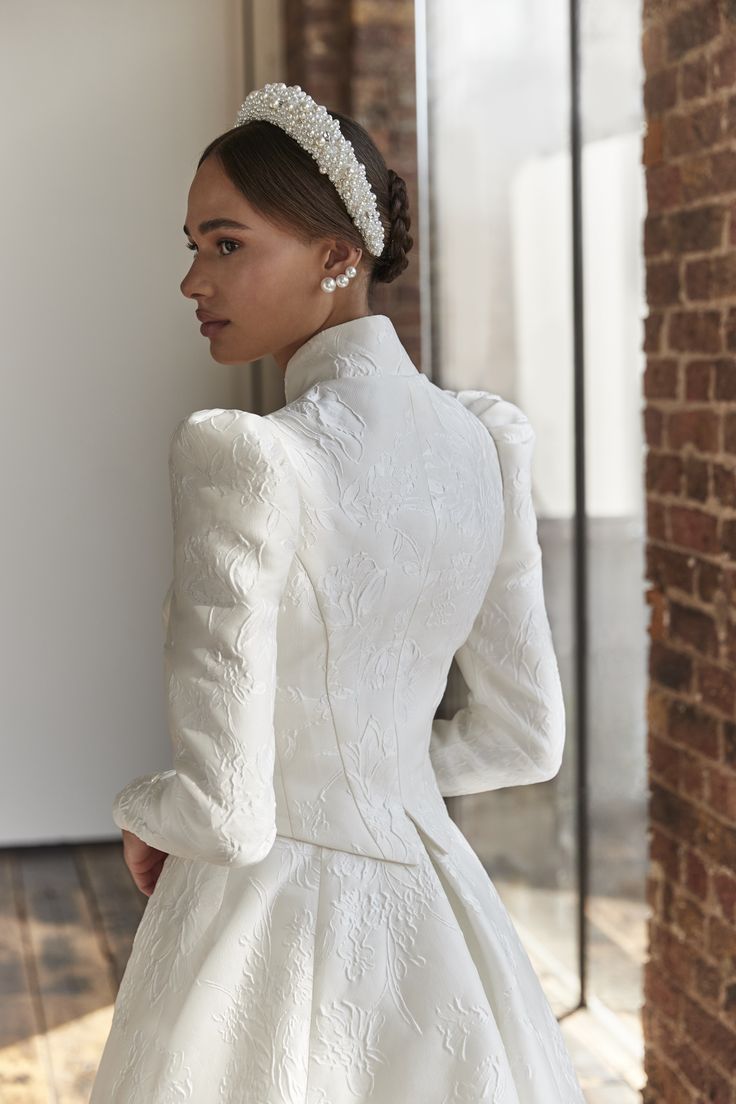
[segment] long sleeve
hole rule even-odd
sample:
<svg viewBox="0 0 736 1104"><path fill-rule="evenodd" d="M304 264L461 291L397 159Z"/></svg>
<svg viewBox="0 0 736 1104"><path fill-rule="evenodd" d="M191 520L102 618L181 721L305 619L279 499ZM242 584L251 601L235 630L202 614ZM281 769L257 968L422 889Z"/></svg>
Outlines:
<svg viewBox="0 0 736 1104"><path fill-rule="evenodd" d="M531 488L531 463L536 433L520 408L488 391L468 390L452 393L482 420L493 438L498 451L503 482L504 532L499 560L467 640L454 655L468 688L468 703L450 719L434 718L429 755L443 796L456 796L548 780L559 772L565 739L565 712L561 682L543 594L542 560Z"/></svg>
<svg viewBox="0 0 736 1104"><path fill-rule="evenodd" d="M274 778L274 712L278 610L297 543L300 505L296 474L270 420L246 411L213 409L195 412L176 427L169 455L174 533L174 576L164 607L168 731L173 745L173 769L133 779L114 799L113 820L151 845L171 854L221 865L245 866L260 860L270 851L276 836Z"/></svg>

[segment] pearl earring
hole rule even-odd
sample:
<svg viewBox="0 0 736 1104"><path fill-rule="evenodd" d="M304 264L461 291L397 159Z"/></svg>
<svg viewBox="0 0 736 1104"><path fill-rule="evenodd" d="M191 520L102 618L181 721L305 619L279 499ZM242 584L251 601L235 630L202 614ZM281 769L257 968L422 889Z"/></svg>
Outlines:
<svg viewBox="0 0 736 1104"><path fill-rule="evenodd" d="M344 273L340 274L335 278L328 276L322 279L320 287L326 292L334 292L337 286L343 288L348 286L350 282L357 274L357 270L355 266L349 264L346 268Z"/></svg>

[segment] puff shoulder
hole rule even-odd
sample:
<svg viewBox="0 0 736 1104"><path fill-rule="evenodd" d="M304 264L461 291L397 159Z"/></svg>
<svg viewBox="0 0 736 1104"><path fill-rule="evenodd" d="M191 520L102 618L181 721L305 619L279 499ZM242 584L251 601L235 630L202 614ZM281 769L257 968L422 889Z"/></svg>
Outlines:
<svg viewBox="0 0 736 1104"><path fill-rule="evenodd" d="M459 391L447 390L482 422L494 439L514 443L534 443L536 434L529 418L519 406L495 393L479 389L464 389Z"/></svg>
<svg viewBox="0 0 736 1104"><path fill-rule="evenodd" d="M295 492L296 476L273 420L266 416L238 409L210 408L195 411L178 423L171 437L169 454L170 464L181 474L207 476L214 482L220 482L234 476L241 480L244 474L251 473L253 488L258 480L270 476Z"/></svg>

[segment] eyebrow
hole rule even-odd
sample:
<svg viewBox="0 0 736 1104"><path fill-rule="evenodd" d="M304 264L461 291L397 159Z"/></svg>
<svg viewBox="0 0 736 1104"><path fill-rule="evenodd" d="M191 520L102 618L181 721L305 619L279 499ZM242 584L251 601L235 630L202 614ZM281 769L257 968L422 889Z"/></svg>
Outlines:
<svg viewBox="0 0 736 1104"><path fill-rule="evenodd" d="M207 220L199 224L199 230L200 234L206 234L214 230L222 227L239 229L252 229L247 225L232 219L221 217ZM191 237L190 231L185 223L183 230L186 235Z"/></svg>

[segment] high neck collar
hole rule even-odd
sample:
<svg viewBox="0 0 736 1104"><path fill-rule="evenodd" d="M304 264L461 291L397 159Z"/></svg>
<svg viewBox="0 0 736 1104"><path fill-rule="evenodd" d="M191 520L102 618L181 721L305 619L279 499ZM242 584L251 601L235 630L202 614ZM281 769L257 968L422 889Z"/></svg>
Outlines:
<svg viewBox="0 0 736 1104"><path fill-rule="evenodd" d="M314 384L320 381L348 376L357 377L372 375L418 375L417 370L401 342L390 318L382 313L349 320L316 333L299 347L287 362L284 379L286 403L290 402L300 397Z"/></svg>

